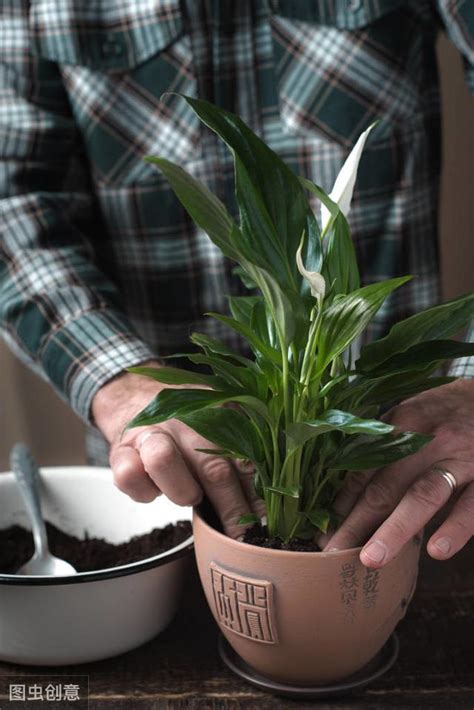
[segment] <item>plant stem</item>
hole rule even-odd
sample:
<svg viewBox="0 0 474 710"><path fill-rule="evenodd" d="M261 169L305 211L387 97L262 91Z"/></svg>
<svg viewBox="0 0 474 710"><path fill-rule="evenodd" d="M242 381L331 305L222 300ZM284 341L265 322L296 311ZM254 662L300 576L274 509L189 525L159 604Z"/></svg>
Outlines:
<svg viewBox="0 0 474 710"><path fill-rule="evenodd" d="M322 321L322 311L320 307L318 311L316 319L313 322L308 336L308 340L305 351L303 361L301 372L300 381L303 386L303 390L300 397L299 405L296 420L300 420L308 395L308 386L311 378L319 333ZM320 376L318 379L318 385L319 387Z"/></svg>

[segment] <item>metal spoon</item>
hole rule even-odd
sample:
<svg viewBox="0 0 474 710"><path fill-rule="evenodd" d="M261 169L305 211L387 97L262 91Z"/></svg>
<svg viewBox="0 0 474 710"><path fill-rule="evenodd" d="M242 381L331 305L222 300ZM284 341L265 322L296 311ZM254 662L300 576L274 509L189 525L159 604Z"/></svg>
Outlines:
<svg viewBox="0 0 474 710"><path fill-rule="evenodd" d="M39 492L39 483L40 479L38 468L27 446L22 443L16 443L13 448L10 455L10 466L15 475L22 496L25 503L32 527L35 547L35 552L32 558L18 570L17 574L28 575L36 575L64 576L76 574L74 567L67 562L52 555L49 550L45 524L42 516Z"/></svg>

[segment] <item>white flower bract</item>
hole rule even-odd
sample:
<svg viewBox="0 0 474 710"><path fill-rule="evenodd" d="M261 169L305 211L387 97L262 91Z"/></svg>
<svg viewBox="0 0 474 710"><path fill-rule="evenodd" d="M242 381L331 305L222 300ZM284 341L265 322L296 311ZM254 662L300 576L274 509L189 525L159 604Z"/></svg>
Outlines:
<svg viewBox="0 0 474 710"><path fill-rule="evenodd" d="M361 134L355 145L344 163L337 177L332 190L329 196L339 207L342 212L346 217L349 211L354 189L360 159L367 139L370 133L377 123L377 121L369 126L369 128ZM329 210L323 205L321 205L321 212L322 230L324 231L331 217Z"/></svg>
<svg viewBox="0 0 474 710"><path fill-rule="evenodd" d="M296 260L298 271L306 280L310 286L312 295L319 300L324 298L326 287L325 280L321 273L307 270L304 266L302 259L302 254L303 240L302 238L296 254Z"/></svg>

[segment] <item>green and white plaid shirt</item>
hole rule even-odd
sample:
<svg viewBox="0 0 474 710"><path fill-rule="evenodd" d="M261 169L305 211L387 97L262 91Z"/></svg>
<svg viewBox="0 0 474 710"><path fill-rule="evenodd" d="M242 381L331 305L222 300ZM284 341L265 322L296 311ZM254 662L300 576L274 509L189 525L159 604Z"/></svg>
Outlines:
<svg viewBox="0 0 474 710"><path fill-rule="evenodd" d="M474 87L474 0L129 0L0 0L0 319L5 339L19 356L44 377L87 423L93 396L106 381L125 368L156 356L189 349L188 336L193 330L216 335L236 346L232 335L202 313L227 310L226 294L243 293L229 263L183 211L162 175L142 159L152 153L180 163L231 205L233 198L233 166L224 146L199 122L183 99L163 92L179 92L208 99L240 115L297 173L309 177L329 191L344 159L361 131L376 119L380 119L362 159L350 218L364 284L408 273L418 277L394 294L378 315L367 337L381 337L395 321L439 301L437 212L440 165L440 108L435 42L443 25L465 60L468 81ZM468 361L458 364L456 374L468 375Z"/></svg>

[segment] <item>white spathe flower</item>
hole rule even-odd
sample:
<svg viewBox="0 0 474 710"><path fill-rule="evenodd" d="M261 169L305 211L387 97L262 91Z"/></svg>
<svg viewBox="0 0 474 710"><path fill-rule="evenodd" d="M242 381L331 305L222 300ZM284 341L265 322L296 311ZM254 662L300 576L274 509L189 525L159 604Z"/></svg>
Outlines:
<svg viewBox="0 0 474 710"><path fill-rule="evenodd" d="M362 133L343 165L337 177L332 190L329 196L339 207L346 217L349 211L354 189L360 159L367 139L372 129L376 126L378 122L374 122L367 130ZM324 231L331 217L330 211L323 205L321 205L321 210L322 230Z"/></svg>
<svg viewBox="0 0 474 710"><path fill-rule="evenodd" d="M299 272L306 280L310 286L312 295L319 300L323 299L325 295L326 286L324 277L319 272L315 272L305 269L302 259L302 248L304 239L302 239L298 248L296 255L297 267Z"/></svg>

